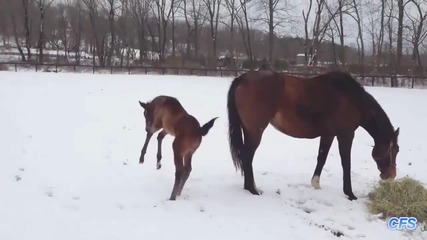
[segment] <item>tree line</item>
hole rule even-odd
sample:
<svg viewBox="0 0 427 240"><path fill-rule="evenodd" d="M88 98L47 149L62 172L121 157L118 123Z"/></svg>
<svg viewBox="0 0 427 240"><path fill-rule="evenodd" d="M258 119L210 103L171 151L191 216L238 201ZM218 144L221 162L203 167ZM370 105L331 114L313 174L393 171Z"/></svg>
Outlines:
<svg viewBox="0 0 427 240"><path fill-rule="evenodd" d="M187 66L206 66L215 67L219 65L234 67L239 63L263 62L266 66L276 67L298 63L303 65L316 66L323 64L331 64L335 66L355 66L362 69L386 68L391 71L422 68L427 50L427 0L303 0L299 2L287 0L0 0L0 35L3 45L12 45L17 48L22 61L36 61L41 63L47 61L43 52L47 49L62 50L66 61L73 59L78 63L83 59L81 55L85 53L91 54L93 63L101 66L139 64L151 64Z"/></svg>

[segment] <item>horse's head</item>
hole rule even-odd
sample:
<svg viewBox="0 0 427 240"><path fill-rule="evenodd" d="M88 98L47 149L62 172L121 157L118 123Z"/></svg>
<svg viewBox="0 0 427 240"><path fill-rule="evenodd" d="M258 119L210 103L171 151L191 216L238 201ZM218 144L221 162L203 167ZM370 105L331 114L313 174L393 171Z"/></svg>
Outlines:
<svg viewBox="0 0 427 240"><path fill-rule="evenodd" d="M150 133L154 133L157 130L154 123L154 117L155 119L154 112L154 107L152 103L150 102L144 103L140 101L139 102L142 108L144 108L144 116L146 123L146 129L145 127L146 132Z"/></svg>
<svg viewBox="0 0 427 240"><path fill-rule="evenodd" d="M377 143L374 147L372 151L372 156L376 163L377 167L381 174L380 175L381 179L394 179L396 176L396 157L399 151L398 138L399 132L399 128L394 132L389 142L383 143Z"/></svg>

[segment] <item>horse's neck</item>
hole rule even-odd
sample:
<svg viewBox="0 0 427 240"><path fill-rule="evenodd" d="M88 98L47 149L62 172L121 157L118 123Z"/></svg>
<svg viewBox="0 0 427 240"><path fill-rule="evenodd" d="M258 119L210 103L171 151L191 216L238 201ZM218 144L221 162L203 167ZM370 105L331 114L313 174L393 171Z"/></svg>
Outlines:
<svg viewBox="0 0 427 240"><path fill-rule="evenodd" d="M367 96L367 100L365 103L366 112L365 113L364 119L361 125L372 137L376 143L387 143L393 137L394 129L388 117L384 111L378 103L374 100L372 96Z"/></svg>

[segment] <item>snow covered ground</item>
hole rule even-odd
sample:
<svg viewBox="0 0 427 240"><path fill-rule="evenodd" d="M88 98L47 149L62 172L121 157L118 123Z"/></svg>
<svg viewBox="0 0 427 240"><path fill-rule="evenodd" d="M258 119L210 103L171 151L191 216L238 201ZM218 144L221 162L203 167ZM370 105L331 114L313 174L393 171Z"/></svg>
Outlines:
<svg viewBox="0 0 427 240"><path fill-rule="evenodd" d="M7 240L41 239L45 240L144 239L258 239L334 239L337 235L344 239L427 239L427 233L418 229L411 233L388 230L386 222L368 213L366 207L367 195L379 178L379 173L370 155L374 140L362 129L357 130L353 148L352 176L354 193L359 199L350 203L342 192L342 173L336 140L333 145L320 181L322 189L316 190L309 185L316 163L318 140L297 139L286 136L268 127L254 159L255 180L264 195L254 196L243 190L243 178L235 170L230 157L227 139L226 95L231 78L176 76L110 75L0 72L0 239ZM157 171L155 166L156 138L151 141L143 166L137 162L145 136L143 114L137 100L149 100L159 94L171 95L178 98L187 110L203 123L216 116L220 116L193 158L193 171L180 197L175 201L167 201L175 178L171 147L172 137L166 136L163 145L163 168ZM398 178L408 175L427 183L427 151L424 137L427 133L426 90L379 88L367 87L388 114L394 126L400 128L400 152L398 156Z"/></svg>

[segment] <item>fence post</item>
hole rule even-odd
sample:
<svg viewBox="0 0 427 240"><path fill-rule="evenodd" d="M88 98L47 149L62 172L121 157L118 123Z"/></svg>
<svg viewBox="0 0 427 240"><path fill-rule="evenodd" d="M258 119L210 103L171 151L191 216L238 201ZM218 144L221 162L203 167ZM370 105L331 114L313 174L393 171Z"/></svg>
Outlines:
<svg viewBox="0 0 427 240"><path fill-rule="evenodd" d="M58 65L56 63L55 68L56 73L58 73Z"/></svg>
<svg viewBox="0 0 427 240"><path fill-rule="evenodd" d="M165 75L165 68L162 68L162 74Z"/></svg>
<svg viewBox="0 0 427 240"><path fill-rule="evenodd" d="M130 75L131 70L129 66L128 69L128 75Z"/></svg>
<svg viewBox="0 0 427 240"><path fill-rule="evenodd" d="M35 69L37 73L38 71L38 64L35 64Z"/></svg>
<svg viewBox="0 0 427 240"><path fill-rule="evenodd" d="M414 88L415 77L413 77L412 80L411 88Z"/></svg>
<svg viewBox="0 0 427 240"><path fill-rule="evenodd" d="M14 66L15 68L15 72L17 72L17 64L15 62Z"/></svg>
<svg viewBox="0 0 427 240"><path fill-rule="evenodd" d="M113 68L114 67L110 66L110 74L114 73L113 72Z"/></svg>
<svg viewBox="0 0 427 240"><path fill-rule="evenodd" d="M371 79L372 84L370 85L374 86L375 78L376 77L372 76L372 81Z"/></svg>
<svg viewBox="0 0 427 240"><path fill-rule="evenodd" d="M93 75L95 72L95 64L93 67Z"/></svg>
<svg viewBox="0 0 427 240"><path fill-rule="evenodd" d="M223 73L221 68L220 71L220 76L223 77Z"/></svg>
<svg viewBox="0 0 427 240"><path fill-rule="evenodd" d="M76 71L76 65L74 65L73 68L74 74Z"/></svg>

